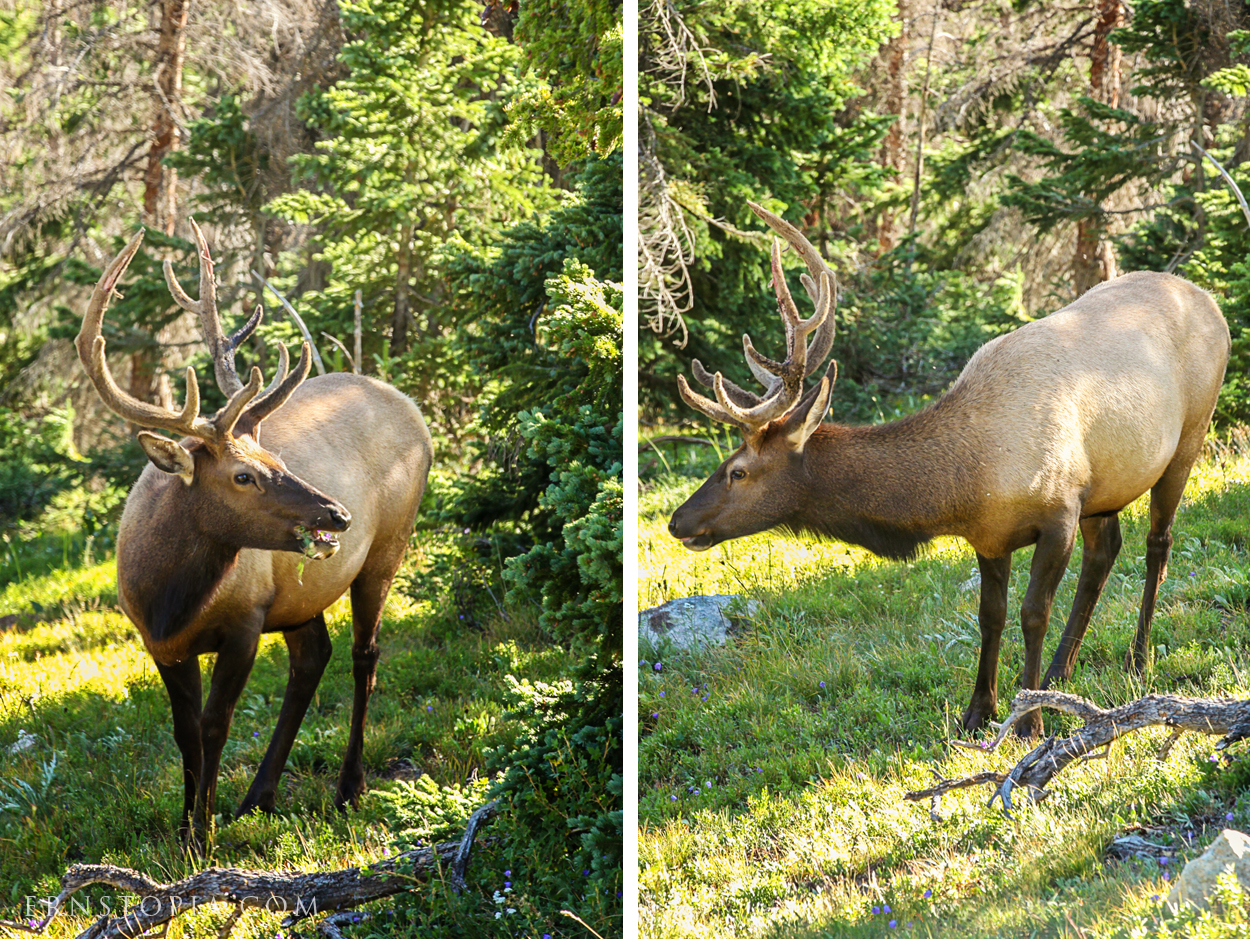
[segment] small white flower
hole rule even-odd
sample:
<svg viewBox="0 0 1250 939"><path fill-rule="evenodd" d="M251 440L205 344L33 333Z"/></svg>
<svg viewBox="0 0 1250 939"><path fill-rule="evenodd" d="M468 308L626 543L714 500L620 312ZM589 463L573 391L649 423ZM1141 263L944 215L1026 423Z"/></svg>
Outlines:
<svg viewBox="0 0 1250 939"><path fill-rule="evenodd" d="M516 909L514 908L507 908L506 912L510 915L516 913Z"/></svg>
<svg viewBox="0 0 1250 939"><path fill-rule="evenodd" d="M502 913L497 911L495 914L495 918L497 919L501 919L503 914Z"/></svg>

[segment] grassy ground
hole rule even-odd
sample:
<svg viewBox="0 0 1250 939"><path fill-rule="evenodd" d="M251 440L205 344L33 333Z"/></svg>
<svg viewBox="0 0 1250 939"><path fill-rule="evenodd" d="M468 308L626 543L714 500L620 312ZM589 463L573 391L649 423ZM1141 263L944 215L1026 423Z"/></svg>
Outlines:
<svg viewBox="0 0 1250 939"><path fill-rule="evenodd" d="M988 788L946 796L937 822L926 805L902 802L903 792L932 784L932 768L948 776L1010 767L1027 749L1015 740L991 755L950 749L956 721L971 694L979 645L975 556L962 541L940 539L915 563L884 562L842 545L766 535L730 542L702 554L687 552L664 531L669 512L701 481L670 472L649 483L641 501L639 604L704 593L740 593L761 601L764 609L730 646L699 654L643 648L640 682L640 913L644 937L729 935L778 937L879 936L899 931L928 937L1248 935L1240 913L1219 916L1220 923L1168 919L1161 904L1172 875L1224 826L1250 829L1250 769L1211 761L1213 738L1183 737L1166 763L1153 758L1164 735L1140 734L1116 744L1109 759L1072 767L1057 779L1047 803L1022 808L1013 822L985 805ZM1152 690L1197 695L1250 693L1250 572L1250 458L1230 455L1200 465L1177 518L1172 560L1154 621L1152 665L1142 682L1125 674L1121 664L1135 625L1144 572L1146 504L1140 501L1121 514L1125 541L1067 689L1109 706ZM1017 608L1027 582L1029 551L1016 555L1000 676L1000 714L1015 692L1023 657ZM1058 593L1044 661L1052 654L1072 599L1080 559L1077 551ZM1148 857L1115 861L1107 846L1124 833L1137 833L1162 846ZM704 469L714 456L706 455L684 457L688 470ZM1046 715L1047 731L1072 726L1064 716Z"/></svg>
<svg viewBox="0 0 1250 939"><path fill-rule="evenodd" d="M246 791L275 724L287 675L286 648L279 636L266 637L232 725L218 790L219 829L208 857L188 857L176 834L182 796L180 758L172 737L167 694L131 623L117 610L114 564L69 561L68 548L64 559L28 558L24 575L0 587L0 616L22 614L0 632L0 918L30 918L29 899L54 896L61 873L73 862L107 862L138 868L161 880L177 879L207 865L314 870L365 864L418 839L457 837L464 818L481 800L487 780L480 776L486 749L511 744L519 728L505 716L508 675L533 682L557 682L572 669L564 651L544 637L524 611L490 618L480 630L462 628L454 613L413 603L393 591L381 630L377 689L372 699L364 755L370 790L357 813L337 814L331 805L351 711L350 612L344 600L328 616L335 651L292 752L279 792L278 815L232 821L232 813ZM525 871L510 871L485 847L469 868L486 912L459 901L450 905L468 913L451 935L473 932L474 916L493 918L492 892L513 880L509 905L525 909ZM208 934L227 915L225 908L176 920L169 936ZM233 936L274 936L279 917L251 912L236 926ZM53 924L52 936L74 935L91 921L81 914ZM530 921L521 935L563 934L558 925ZM91 894L97 911L112 892ZM207 685L211 657L202 660Z"/></svg>

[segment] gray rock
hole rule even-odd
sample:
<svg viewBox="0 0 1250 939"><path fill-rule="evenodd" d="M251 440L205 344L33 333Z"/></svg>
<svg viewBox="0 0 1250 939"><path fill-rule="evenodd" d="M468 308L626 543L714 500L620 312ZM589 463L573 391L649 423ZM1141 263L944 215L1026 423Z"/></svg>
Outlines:
<svg viewBox="0 0 1250 939"><path fill-rule="evenodd" d="M1200 909L1207 909L1219 875L1225 871L1232 870L1243 890L1250 890L1250 837L1239 831L1225 828L1201 856L1188 862L1176 882L1168 898L1168 904L1174 909L1184 905L1192 905Z"/></svg>
<svg viewBox="0 0 1250 939"><path fill-rule="evenodd" d="M641 611L639 615L639 637L656 645L666 645L683 649L700 648L711 645L724 645L729 633L741 623L757 614L761 607L760 602L737 595L713 595L674 599L658 607Z"/></svg>

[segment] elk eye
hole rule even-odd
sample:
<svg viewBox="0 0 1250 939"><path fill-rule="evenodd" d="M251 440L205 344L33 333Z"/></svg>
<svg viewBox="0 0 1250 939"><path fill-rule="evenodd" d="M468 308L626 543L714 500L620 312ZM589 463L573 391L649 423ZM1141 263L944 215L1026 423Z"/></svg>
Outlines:
<svg viewBox="0 0 1250 939"><path fill-rule="evenodd" d="M250 484L254 481L249 473L243 472L235 475L234 480L238 485L243 486Z"/></svg>
<svg viewBox="0 0 1250 939"><path fill-rule="evenodd" d="M739 469L735 469L730 472L731 479L738 480L745 478L746 474L745 470Z"/></svg>

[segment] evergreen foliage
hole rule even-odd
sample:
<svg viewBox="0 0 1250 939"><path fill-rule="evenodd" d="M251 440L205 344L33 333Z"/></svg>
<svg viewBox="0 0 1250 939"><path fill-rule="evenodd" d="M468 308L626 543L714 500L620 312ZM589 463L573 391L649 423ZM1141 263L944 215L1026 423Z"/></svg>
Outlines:
<svg viewBox="0 0 1250 939"><path fill-rule="evenodd" d="M890 119L844 110L858 92L853 73L892 31L890 3L788 1L777 4L742 2L713 6L684 3L642 11L641 135L644 147L643 216L665 199L681 214L687 235L677 233L689 250L689 311L683 315L688 338L669 321L655 324L640 337L640 397L644 410L652 414L667 410L675 398L675 376L695 358L714 363L736 382L749 382L746 366L721 350L737 348L742 332L774 315L763 239L739 234L762 227L745 204L747 199L763 203L798 224L809 206L818 220L812 241L835 257L846 251L841 241L857 225L833 207L879 193L886 175L873 159ZM676 66L671 34L685 28L698 52Z"/></svg>
<svg viewBox="0 0 1250 939"><path fill-rule="evenodd" d="M520 4L515 36L521 46L527 74L542 79L512 100L508 107L509 115L516 123L513 135L540 127L554 137L553 153L564 163L589 155L605 156L620 148L623 130L623 65L622 6L619 0L581 0L577 4L550 0L532 0Z"/></svg>
<svg viewBox="0 0 1250 939"><path fill-rule="evenodd" d="M443 513L456 523L483 529L523 519L524 537L504 564L509 601L524 607L538 606L540 622L556 642L582 650L586 660L575 681L557 690L516 686L517 713L531 730L512 747L495 753L491 767L501 775L493 793L505 802L501 823L511 832L506 850L511 866L529 870L543 893L567 904L589 922L620 923L622 807L622 433L621 159L617 156L584 164L574 198L540 223L526 222L507 232L498 250L463 254L451 273L460 305L476 328L468 342L473 370L496 376L479 399L481 427L489 436L477 450L483 470L461 478ZM555 865L534 863L539 857L560 859Z"/></svg>

